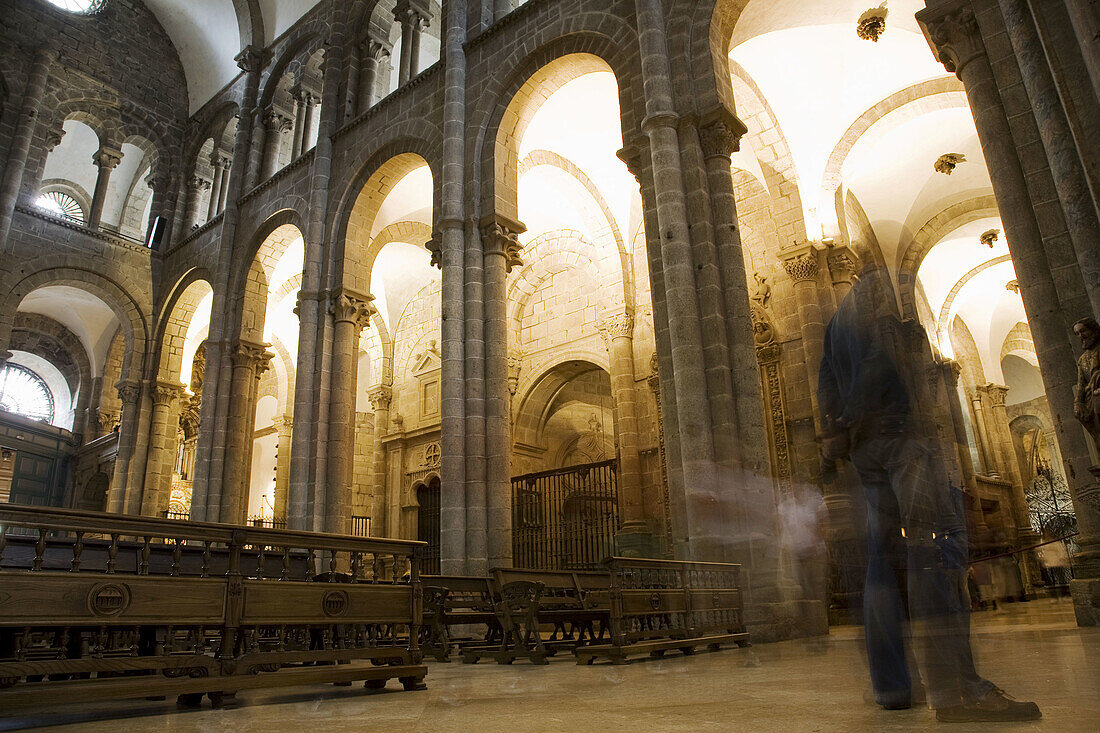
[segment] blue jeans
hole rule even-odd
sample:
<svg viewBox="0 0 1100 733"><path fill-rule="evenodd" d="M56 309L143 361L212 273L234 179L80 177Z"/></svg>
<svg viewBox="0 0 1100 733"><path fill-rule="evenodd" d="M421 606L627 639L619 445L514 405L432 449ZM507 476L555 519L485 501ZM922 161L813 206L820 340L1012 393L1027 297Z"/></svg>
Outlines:
<svg viewBox="0 0 1100 733"><path fill-rule="evenodd" d="M886 705L909 702L912 685L905 649L906 615L896 571L905 570L909 617L919 665L931 705L936 709L978 700L994 687L976 673L969 640L969 604L966 597L967 539L960 494L949 483L941 460L928 445L904 428L892 433L876 433L859 442L849 456L863 483L867 502L868 563L864 594L865 633L869 664L876 702Z"/></svg>

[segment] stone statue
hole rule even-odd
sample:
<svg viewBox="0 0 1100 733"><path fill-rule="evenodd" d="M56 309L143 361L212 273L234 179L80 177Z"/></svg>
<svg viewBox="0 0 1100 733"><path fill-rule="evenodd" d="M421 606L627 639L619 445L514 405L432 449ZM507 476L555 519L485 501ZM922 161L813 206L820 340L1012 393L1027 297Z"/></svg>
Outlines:
<svg viewBox="0 0 1100 733"><path fill-rule="evenodd" d="M1100 447L1100 324L1092 317L1082 319L1075 323L1073 329L1080 341L1084 351L1077 361L1078 380L1075 389L1075 401L1074 408L1075 416L1089 432L1097 446Z"/></svg>

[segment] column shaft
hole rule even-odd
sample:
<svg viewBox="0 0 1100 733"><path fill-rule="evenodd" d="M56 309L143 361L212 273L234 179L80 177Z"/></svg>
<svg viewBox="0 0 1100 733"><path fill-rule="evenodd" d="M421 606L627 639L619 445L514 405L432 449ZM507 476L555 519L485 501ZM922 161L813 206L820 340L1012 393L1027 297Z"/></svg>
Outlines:
<svg viewBox="0 0 1100 733"><path fill-rule="evenodd" d="M48 44L36 51L30 67L17 120L0 185L0 249L6 245L13 215L18 198L28 155L39 117L39 112L45 92L50 67L57 53L52 45Z"/></svg>
<svg viewBox="0 0 1100 733"><path fill-rule="evenodd" d="M386 385L381 385L369 393L374 415L373 430L372 465L371 530L372 536L396 536L386 522L387 509L386 502L386 456L383 439L389 430L389 415L393 389Z"/></svg>
<svg viewBox="0 0 1100 733"><path fill-rule="evenodd" d="M94 229L100 226L112 171L121 161L122 155L121 151L105 147L102 147L93 157L93 161L98 168L97 178L87 220L87 226Z"/></svg>
<svg viewBox="0 0 1100 733"><path fill-rule="evenodd" d="M291 415L286 414L275 420L278 433L276 464L276 471L273 506L274 517L285 520L287 516L291 442L293 419Z"/></svg>
<svg viewBox="0 0 1100 733"><path fill-rule="evenodd" d="M122 403L117 451L107 503L107 512L123 514L126 506L127 481L130 461L133 454L138 422L137 418L140 395L140 386L135 382L121 382L116 386Z"/></svg>
<svg viewBox="0 0 1100 733"><path fill-rule="evenodd" d="M230 399L226 432L226 453L219 511L219 521L239 524L246 520L250 485L252 445L255 426L255 383L267 368L274 354L266 351L265 345L239 341L232 355Z"/></svg>

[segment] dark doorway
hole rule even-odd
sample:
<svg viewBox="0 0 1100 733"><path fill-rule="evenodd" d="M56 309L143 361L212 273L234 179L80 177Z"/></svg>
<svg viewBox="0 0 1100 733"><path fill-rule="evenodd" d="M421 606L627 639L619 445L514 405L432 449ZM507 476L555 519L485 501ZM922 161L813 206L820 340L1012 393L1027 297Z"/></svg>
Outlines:
<svg viewBox="0 0 1100 733"><path fill-rule="evenodd" d="M418 527L417 540L428 543L427 552L421 570L423 574L440 575L441 563L441 544L440 535L441 515L440 478L433 478L426 486L422 484L416 488L416 494L419 507L418 512Z"/></svg>

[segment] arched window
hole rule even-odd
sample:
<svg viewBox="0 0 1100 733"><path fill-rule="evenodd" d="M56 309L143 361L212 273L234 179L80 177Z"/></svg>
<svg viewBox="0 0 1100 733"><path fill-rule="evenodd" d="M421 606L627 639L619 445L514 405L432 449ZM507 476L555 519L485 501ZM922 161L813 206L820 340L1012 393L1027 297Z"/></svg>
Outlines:
<svg viewBox="0 0 1100 733"><path fill-rule="evenodd" d="M95 13L102 9L108 0L45 0L50 4L61 9L72 13L88 15Z"/></svg>
<svg viewBox="0 0 1100 733"><path fill-rule="evenodd" d="M36 206L56 216L71 220L83 224L85 221L85 214L82 208L75 198L68 194L60 191L51 191L39 196L36 202Z"/></svg>
<svg viewBox="0 0 1100 733"><path fill-rule="evenodd" d="M48 422L54 418L54 398L44 380L31 370L16 364L6 364L0 371L0 409L8 411L31 419Z"/></svg>

